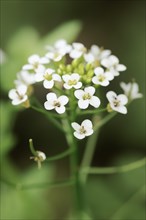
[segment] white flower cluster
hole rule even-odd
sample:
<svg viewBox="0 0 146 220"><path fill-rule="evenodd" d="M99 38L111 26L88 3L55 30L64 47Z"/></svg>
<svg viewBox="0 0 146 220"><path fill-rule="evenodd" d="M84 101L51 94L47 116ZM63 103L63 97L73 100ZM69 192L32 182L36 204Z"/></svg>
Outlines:
<svg viewBox="0 0 146 220"><path fill-rule="evenodd" d="M33 84L41 82L43 86L48 92L46 96L46 101L43 106L47 110L54 110L59 114L65 113L67 104L69 105L70 111L76 111L78 105L79 110L86 109L90 106L97 108L101 105L101 101L98 96L98 86L104 87L108 86L112 80L122 72L126 70L126 66L119 63L119 59L114 55L112 55L110 50L106 50L93 44L89 50L81 43L73 43L72 45L68 44L64 39L59 40L52 46L47 46L47 53L42 57L36 54L33 55L28 58L28 63L23 66L21 71L17 75L17 79L14 81L16 88L9 91L9 97L14 105L24 104L27 108L29 105L29 98L32 94L32 89L30 89ZM129 102L127 101L139 98L143 95L138 92L138 87L137 83L121 83L121 86L125 93L118 95L112 91L107 92L106 96L109 102L107 109L125 114L127 113L127 109L125 105ZM92 134L93 132L93 127L92 123L89 119L85 119L80 126L77 122L72 122L72 126L75 130L74 135L79 139L81 139ZM76 103L72 105L69 103Z"/></svg>

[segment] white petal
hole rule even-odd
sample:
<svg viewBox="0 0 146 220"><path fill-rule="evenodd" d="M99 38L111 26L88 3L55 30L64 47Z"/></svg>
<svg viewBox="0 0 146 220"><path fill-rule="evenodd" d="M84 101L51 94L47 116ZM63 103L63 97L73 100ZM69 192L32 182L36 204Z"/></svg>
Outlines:
<svg viewBox="0 0 146 220"><path fill-rule="evenodd" d="M87 63L91 63L94 62L95 59L94 56L90 53L86 54L84 54L84 58Z"/></svg>
<svg viewBox="0 0 146 220"><path fill-rule="evenodd" d="M121 94L117 96L117 99L120 101L121 105L124 105L128 103L128 99L126 95L122 94Z"/></svg>
<svg viewBox="0 0 146 220"><path fill-rule="evenodd" d="M68 90L72 88L74 86L71 86L66 83L63 84L64 88Z"/></svg>
<svg viewBox="0 0 146 220"><path fill-rule="evenodd" d="M8 97L11 99L17 99L18 98L18 94L16 93L16 89L11 89L8 94Z"/></svg>
<svg viewBox="0 0 146 220"><path fill-rule="evenodd" d="M76 90L74 93L75 97L78 99L82 99L82 98L85 93L83 90Z"/></svg>
<svg viewBox="0 0 146 220"><path fill-rule="evenodd" d="M74 130L79 131L81 126L77 123L76 122L72 122L74 123L71 123L71 127L72 126Z"/></svg>
<svg viewBox="0 0 146 220"><path fill-rule="evenodd" d="M89 136L93 134L93 129L87 129L86 132L86 134L84 135Z"/></svg>
<svg viewBox="0 0 146 220"><path fill-rule="evenodd" d="M104 69L100 67L98 67L94 69L95 76L96 75L103 74L104 73Z"/></svg>
<svg viewBox="0 0 146 220"><path fill-rule="evenodd" d="M54 81L53 80L49 81L48 80L44 80L43 85L46 89L50 89L53 88L54 84Z"/></svg>
<svg viewBox="0 0 146 220"><path fill-rule="evenodd" d="M101 60L101 65L107 68L110 68L112 66L108 58L105 58Z"/></svg>
<svg viewBox="0 0 146 220"><path fill-rule="evenodd" d="M22 69L25 70L32 70L33 68L34 67L30 64L27 64L23 66Z"/></svg>
<svg viewBox="0 0 146 220"><path fill-rule="evenodd" d="M99 80L98 80L97 76L95 76L92 78L92 82L97 85L99 84Z"/></svg>
<svg viewBox="0 0 146 220"><path fill-rule="evenodd" d="M79 82L75 85L72 86L76 89L78 89L82 87L82 83L80 82Z"/></svg>
<svg viewBox="0 0 146 220"><path fill-rule="evenodd" d="M45 70L45 74L53 75L52 74L56 71L54 69L48 68Z"/></svg>
<svg viewBox="0 0 146 220"><path fill-rule="evenodd" d="M46 101L44 104L45 109L50 110L54 109L54 107L50 101Z"/></svg>
<svg viewBox="0 0 146 220"><path fill-rule="evenodd" d="M99 80L99 84L103 86L108 86L109 84L109 82L106 78L105 80L101 82Z"/></svg>
<svg viewBox="0 0 146 220"><path fill-rule="evenodd" d="M46 57L50 59L54 59L54 52L48 52L46 55Z"/></svg>
<svg viewBox="0 0 146 220"><path fill-rule="evenodd" d="M35 54L31 56L28 58L28 61L30 64L34 64L35 62L39 62L40 58L37 54Z"/></svg>
<svg viewBox="0 0 146 220"><path fill-rule="evenodd" d="M111 72L107 71L106 73L105 71L105 75L108 80L113 80L114 78L114 76Z"/></svg>
<svg viewBox="0 0 146 220"><path fill-rule="evenodd" d="M57 100L57 97L55 93L50 92L50 93L47 94L46 97L48 101L53 101Z"/></svg>
<svg viewBox="0 0 146 220"><path fill-rule="evenodd" d="M95 92L95 88L92 86L88 86L90 87L87 87L84 89L85 93L88 93L92 96Z"/></svg>
<svg viewBox="0 0 146 220"><path fill-rule="evenodd" d="M125 65L121 64L118 64L116 68L117 71L122 72L120 71L125 71L127 69Z"/></svg>
<svg viewBox="0 0 146 220"><path fill-rule="evenodd" d="M43 64L48 64L50 62L48 58L44 57L40 58L40 63Z"/></svg>
<svg viewBox="0 0 146 220"><path fill-rule="evenodd" d="M91 52L94 56L98 56L100 52L100 48L96 45L92 45L91 48Z"/></svg>
<svg viewBox="0 0 146 220"><path fill-rule="evenodd" d="M109 59L111 63L111 65L117 65L119 62L119 60L116 56L112 55L109 57Z"/></svg>
<svg viewBox="0 0 146 220"><path fill-rule="evenodd" d="M68 74L66 74L62 76L62 77L65 82L69 82L67 81L70 80L70 75Z"/></svg>
<svg viewBox="0 0 146 220"><path fill-rule="evenodd" d="M68 103L69 99L67 96L63 95L59 97L58 100L62 105L66 105Z"/></svg>
<svg viewBox="0 0 146 220"><path fill-rule="evenodd" d="M84 109L88 108L89 104L89 100L85 100L81 99L78 101L78 105L80 109Z"/></svg>
<svg viewBox="0 0 146 220"><path fill-rule="evenodd" d="M127 114L127 108L124 106L118 106L116 110L117 111L123 114Z"/></svg>
<svg viewBox="0 0 146 220"><path fill-rule="evenodd" d="M89 103L91 103L89 104L96 108L98 108L100 106L100 102L101 103L99 98L95 96L94 96L90 99Z"/></svg>
<svg viewBox="0 0 146 220"><path fill-rule="evenodd" d="M53 80L58 81L60 82L61 80L61 76L57 74L53 74L52 76Z"/></svg>
<svg viewBox="0 0 146 220"><path fill-rule="evenodd" d="M117 94L115 92L111 91L110 91L106 93L106 96L109 102L113 102L114 99L117 98Z"/></svg>
<svg viewBox="0 0 146 220"><path fill-rule="evenodd" d="M24 95L26 94L27 90L27 86L25 85L19 85L17 88L18 93L23 96Z"/></svg>
<svg viewBox="0 0 146 220"><path fill-rule="evenodd" d="M24 99L14 99L12 102L13 105L18 105L24 102L28 99L27 95L26 95L22 98Z"/></svg>
<svg viewBox="0 0 146 220"><path fill-rule="evenodd" d="M73 73L71 76L71 80L77 80L77 82L80 78L80 75L77 73Z"/></svg>
<svg viewBox="0 0 146 220"><path fill-rule="evenodd" d="M74 134L74 135L77 139L81 139L85 138L85 134L81 134L75 131Z"/></svg>
<svg viewBox="0 0 146 220"><path fill-rule="evenodd" d="M109 50L103 50L101 53L101 59L103 59L107 57L111 54L111 51Z"/></svg>
<svg viewBox="0 0 146 220"><path fill-rule="evenodd" d="M81 126L84 126L85 130L87 128L91 128L91 130L93 126L91 121L89 119L85 119L82 123Z"/></svg>
<svg viewBox="0 0 146 220"><path fill-rule="evenodd" d="M43 75L45 74L41 73L36 73L34 77L35 77L36 82L40 82L44 80L44 76Z"/></svg>
<svg viewBox="0 0 146 220"><path fill-rule="evenodd" d="M72 44L75 49L77 50L81 50L85 48L83 44L81 43L75 42Z"/></svg>
<svg viewBox="0 0 146 220"><path fill-rule="evenodd" d="M72 50L69 55L70 55L71 58L76 59L82 56L82 52L77 50Z"/></svg>
<svg viewBox="0 0 146 220"><path fill-rule="evenodd" d="M66 46L67 43L66 40L62 39L59 40L55 42L55 46L58 50L58 48L62 48L62 47Z"/></svg>
<svg viewBox="0 0 146 220"><path fill-rule="evenodd" d="M56 113L63 114L65 111L65 107L61 105L60 107L55 107L55 110L58 112Z"/></svg>

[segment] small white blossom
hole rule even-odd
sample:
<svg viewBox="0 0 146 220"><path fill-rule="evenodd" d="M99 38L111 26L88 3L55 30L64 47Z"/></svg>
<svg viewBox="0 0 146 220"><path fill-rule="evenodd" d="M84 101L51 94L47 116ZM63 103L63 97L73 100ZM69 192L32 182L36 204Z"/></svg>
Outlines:
<svg viewBox="0 0 146 220"><path fill-rule="evenodd" d="M18 105L27 101L28 98L27 93L27 86L23 85L20 85L15 89L10 90L8 95L11 100L12 98L12 104L14 105Z"/></svg>
<svg viewBox="0 0 146 220"><path fill-rule="evenodd" d="M69 54L71 58L76 59L82 56L86 51L86 50L85 46L81 43L78 43L76 42L72 44L73 48L70 53L71 54Z"/></svg>
<svg viewBox="0 0 146 220"><path fill-rule="evenodd" d="M111 51L109 50L105 50L101 48L100 48L96 45L92 45L90 50L89 53L85 54L84 55L85 61L89 63L92 63L97 61L97 62L102 60L103 59L107 57L111 54Z"/></svg>
<svg viewBox="0 0 146 220"><path fill-rule="evenodd" d="M104 58L101 62L102 66L106 67L109 71L113 73L114 76L118 76L120 74L118 73L126 70L126 66L122 64L119 64L119 60L116 56L112 55L108 56L110 57Z"/></svg>
<svg viewBox="0 0 146 220"><path fill-rule="evenodd" d="M108 91L110 92L107 92L106 96L110 104L110 107L114 110L123 114L127 114L127 108L124 106L128 103L128 99L126 95L122 94L118 95L114 92L112 91Z"/></svg>
<svg viewBox="0 0 146 220"><path fill-rule="evenodd" d="M62 76L62 77L65 83L64 82L64 87L65 89L69 89L73 88L77 89L81 88L82 84L83 83L79 82L80 77L79 74L75 73L71 74L72 75L66 74Z"/></svg>
<svg viewBox="0 0 146 220"><path fill-rule="evenodd" d="M45 69L44 64L48 64L50 61L45 57L41 57L36 54L33 55L28 58L28 64L27 64L23 66L23 70L35 70L35 72L41 72Z"/></svg>
<svg viewBox="0 0 146 220"><path fill-rule="evenodd" d="M47 100L44 104L45 109L50 110L51 110L55 109L57 113L61 114L65 112L65 106L68 102L69 100L67 96L63 95L57 98L56 94L54 93L48 93L46 97L47 99Z"/></svg>
<svg viewBox="0 0 146 220"><path fill-rule="evenodd" d="M35 76L35 78L37 82L44 81L43 84L45 88L49 89L53 88L54 84L54 81L61 81L61 79L60 75L56 74L54 69L49 68L47 69L46 69L44 73L37 73Z"/></svg>
<svg viewBox="0 0 146 220"><path fill-rule="evenodd" d="M96 108L98 108L100 104L100 99L98 97L94 96L95 90L95 88L91 86L90 86L88 87L87 87L83 90L76 90L74 94L77 99L79 99L78 104L79 108L84 109L88 108L89 104Z"/></svg>
<svg viewBox="0 0 146 220"><path fill-rule="evenodd" d="M92 81L94 84L103 86L107 86L109 85L109 81L113 80L114 78L113 74L112 73L108 71L104 72L104 69L100 67L96 67L94 71L95 75L92 79Z"/></svg>
<svg viewBox="0 0 146 220"><path fill-rule="evenodd" d="M87 119L85 120L80 124L82 125L77 124L79 123L73 122L71 125L75 131L74 134L75 137L79 139L82 139L86 137L87 136L89 136L93 134L93 126L91 121Z"/></svg>
<svg viewBox="0 0 146 220"><path fill-rule="evenodd" d="M17 79L14 81L16 86L18 86L22 84L26 85L27 86L28 86L35 83L36 82L35 79L35 74L31 73L30 73L27 71L22 70L22 72L21 70L18 74L17 72Z"/></svg>
<svg viewBox="0 0 146 220"><path fill-rule="evenodd" d="M44 152L40 151L36 151L37 155L29 158L32 159L36 162L38 163L38 167L40 170L41 166L41 163L46 160L46 156Z"/></svg>
<svg viewBox="0 0 146 220"><path fill-rule="evenodd" d="M136 82L130 83L130 82L127 84L123 82L121 82L120 85L123 90L125 95L131 100L137 99L138 98L142 98L143 96L143 94L139 93L139 87L137 83Z"/></svg>
<svg viewBox="0 0 146 220"><path fill-rule="evenodd" d="M59 40L55 43L53 47L52 46L48 46L47 49L50 51L46 54L46 58L47 57L52 60L56 62L60 61L63 57L64 56L71 51L72 48L71 45L67 44L68 43L64 40L63 39Z"/></svg>

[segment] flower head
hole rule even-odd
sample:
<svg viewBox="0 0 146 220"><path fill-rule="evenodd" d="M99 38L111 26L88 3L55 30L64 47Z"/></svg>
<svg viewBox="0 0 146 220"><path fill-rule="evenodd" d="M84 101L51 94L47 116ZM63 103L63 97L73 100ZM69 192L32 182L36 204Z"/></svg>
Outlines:
<svg viewBox="0 0 146 220"><path fill-rule="evenodd" d="M96 67L94 71L95 75L92 79L92 81L94 84L103 86L107 86L109 85L109 81L113 80L114 78L113 74L112 73L108 71L104 72L104 69L100 67Z"/></svg>
<svg viewBox="0 0 146 220"><path fill-rule="evenodd" d="M71 125L75 131L74 134L75 137L79 139L82 139L86 137L87 136L89 136L93 134L93 126L91 121L87 119L85 120L80 124L82 125L77 124L79 123L73 122Z"/></svg>
<svg viewBox="0 0 146 220"><path fill-rule="evenodd" d="M15 89L10 90L8 95L11 100L12 98L12 104L14 105L18 105L27 101L28 98L27 93L27 86L23 85L20 85Z"/></svg>
<svg viewBox="0 0 146 220"><path fill-rule="evenodd" d="M113 109L115 111L119 112L123 114L126 114L127 112L127 108L124 106L128 103L128 99L126 95L122 94L118 95L114 92L112 91L108 91L110 92L107 92L106 96L109 102L111 109Z"/></svg>
<svg viewBox="0 0 146 220"><path fill-rule="evenodd" d="M46 97L47 99L47 100L44 104L45 109L50 110L51 110L55 109L57 113L61 114L65 112L65 106L68 102L69 100L67 96L63 95L57 98L56 94L54 93L48 93Z"/></svg>
<svg viewBox="0 0 146 220"><path fill-rule="evenodd" d="M71 54L69 54L71 58L76 59L81 57L86 51L86 50L85 46L81 43L78 43L76 42L72 44L73 48L70 53Z"/></svg>
<svg viewBox="0 0 146 220"><path fill-rule="evenodd" d="M119 64L119 60L116 56L112 55L108 56L110 57L104 58L101 62L102 66L106 68L111 72L113 73L113 76L117 76L120 74L118 73L126 70L126 66L122 64Z"/></svg>
<svg viewBox="0 0 146 220"><path fill-rule="evenodd" d="M13 82L15 82L16 86L18 86L22 84L26 85L27 86L28 86L35 83L36 82L35 78L35 74L31 73L30 73L27 71L21 70L23 71L20 71L17 75L17 79Z"/></svg>
<svg viewBox="0 0 146 220"><path fill-rule="evenodd" d="M63 86L64 86L64 88L68 90L69 89L73 88L77 89L81 88L82 84L83 83L79 82L80 77L79 74L75 73L71 74L72 75L66 74L62 76L62 77L64 81L65 82Z"/></svg>
<svg viewBox="0 0 146 220"><path fill-rule="evenodd" d="M85 61L88 63L97 63L98 65L98 62L105 58L107 58L111 53L111 51L109 50L105 50L101 48L100 48L96 45L92 45L90 51L88 53L84 54Z"/></svg>
<svg viewBox="0 0 146 220"><path fill-rule="evenodd" d="M71 51L72 48L71 45L67 44L67 42L65 40L61 39L62 40L58 40L54 45L54 47L49 46L48 48L49 52L46 55L46 57L56 62L60 61L63 57L64 56Z"/></svg>
<svg viewBox="0 0 146 220"><path fill-rule="evenodd" d="M31 56L28 58L28 64L27 64L23 66L23 70L34 70L35 72L39 72L37 71L41 72L45 69L44 64L48 64L50 61L45 57L40 57L39 55L35 54Z"/></svg>
<svg viewBox="0 0 146 220"><path fill-rule="evenodd" d="M44 152L40 151L36 151L36 153L37 155L29 158L32 159L36 162L38 163L38 167L40 170L41 166L41 163L46 160L46 156Z"/></svg>
<svg viewBox="0 0 146 220"><path fill-rule="evenodd" d="M78 100L79 98L78 104L79 108L84 109L88 108L89 104L96 108L98 108L100 104L100 99L98 97L94 96L95 90L95 88L91 86L87 87L83 90L79 89L81 90L76 90L74 93L75 96Z"/></svg>
<svg viewBox="0 0 146 220"><path fill-rule="evenodd" d="M135 82L130 83L130 82L127 84L123 82L121 82L120 85L123 90L125 95L131 100L137 99L138 98L142 98L143 95L140 93L139 92L139 87L137 83Z"/></svg>

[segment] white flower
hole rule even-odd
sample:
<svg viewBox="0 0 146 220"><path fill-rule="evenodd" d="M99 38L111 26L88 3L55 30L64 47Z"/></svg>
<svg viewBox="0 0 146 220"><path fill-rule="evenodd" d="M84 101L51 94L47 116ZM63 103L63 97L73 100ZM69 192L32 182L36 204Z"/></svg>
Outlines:
<svg viewBox="0 0 146 220"><path fill-rule="evenodd" d="M75 73L71 74L72 75L66 74L62 76L62 77L65 83L64 82L64 87L65 89L69 89L73 88L77 89L81 88L82 84L83 83L79 82L80 77L79 74Z"/></svg>
<svg viewBox="0 0 146 220"><path fill-rule="evenodd" d="M142 98L143 96L143 94L139 93L139 87L137 83L136 82L130 83L130 82L127 84L123 82L121 82L120 85L123 90L125 95L131 100L137 99L138 98Z"/></svg>
<svg viewBox="0 0 146 220"><path fill-rule="evenodd" d="M49 89L53 88L54 84L54 81L61 81L61 77L57 74L56 74L54 69L49 68L47 69L46 69L44 73L37 73L35 77L36 81L39 82L44 80L43 84L45 88Z"/></svg>
<svg viewBox="0 0 146 220"><path fill-rule="evenodd" d="M33 55L28 58L28 64L27 64L23 66L23 70L35 70L37 72L41 72L45 69L44 64L48 64L50 61L45 57L41 57L36 54Z"/></svg>
<svg viewBox="0 0 146 220"><path fill-rule="evenodd" d="M110 92L107 92L106 96L110 104L110 107L114 110L123 114L126 114L127 112L127 108L123 105L126 105L128 103L128 99L126 95L122 94L118 95L114 92L112 91L108 91Z"/></svg>
<svg viewBox="0 0 146 220"><path fill-rule="evenodd" d="M76 90L74 94L77 99L79 99L78 104L79 108L84 109L88 108L89 104L96 108L98 108L100 104L100 99L98 97L94 96L95 90L95 88L91 86L90 86L88 87L87 87L83 90Z"/></svg>
<svg viewBox="0 0 146 220"><path fill-rule="evenodd" d="M71 45L67 44L67 42L65 40L61 39L62 40L58 40L54 45L54 47L50 46L49 46L46 48L50 51L46 54L46 58L47 57L52 60L56 62L60 61L63 57L65 55L70 52L72 48Z"/></svg>
<svg viewBox="0 0 146 220"><path fill-rule="evenodd" d="M47 100L44 104L45 109L50 110L55 109L57 113L61 114L65 112L65 107L64 107L68 102L69 100L67 96L63 95L57 98L56 94L54 93L48 93L46 97L47 99Z"/></svg>
<svg viewBox="0 0 146 220"><path fill-rule="evenodd" d="M35 156L30 157L30 159L32 159L36 162L38 163L38 167L40 170L41 166L41 163L46 160L46 156L44 152L40 151L36 151L37 155Z"/></svg>
<svg viewBox="0 0 146 220"><path fill-rule="evenodd" d="M104 50L101 48L100 48L96 45L92 45L90 51L88 52L90 53L84 54L85 61L89 63L92 63L97 61L101 61L103 59L107 57L111 54L111 51L109 50Z"/></svg>
<svg viewBox="0 0 146 220"><path fill-rule="evenodd" d="M23 85L20 85L15 89L10 90L8 95L11 100L12 98L12 104L14 105L18 105L27 101L28 97L26 93L27 93L27 86Z"/></svg>
<svg viewBox="0 0 146 220"><path fill-rule="evenodd" d="M93 126L91 121L87 119L85 120L80 124L82 125L77 124L79 123L73 122L71 125L75 131L74 134L75 137L79 139L82 139L86 137L87 136L89 136L93 134Z"/></svg>
<svg viewBox="0 0 146 220"><path fill-rule="evenodd" d="M103 66L110 70L110 72L112 72L114 76L118 76L119 74L119 72L124 71L126 70L126 66L122 64L119 64L119 60L116 56L112 55L108 57L103 59L101 62L102 66Z"/></svg>
<svg viewBox="0 0 146 220"><path fill-rule="evenodd" d="M69 54L71 58L76 59L82 56L86 51L86 50L85 46L81 43L76 43L76 42L72 44L73 48L70 53L71 54Z"/></svg>
<svg viewBox="0 0 146 220"><path fill-rule="evenodd" d="M21 70L18 74L17 72L17 79L14 81L16 86L18 86L22 84L26 85L27 86L35 83L36 82L35 79L35 74L31 73L30 73L27 71L22 70L22 72Z"/></svg>
<svg viewBox="0 0 146 220"><path fill-rule="evenodd" d="M94 71L95 75L92 79L92 81L94 84L103 86L107 86L109 85L109 81L113 80L114 78L113 74L112 73L108 71L104 72L104 69L100 67L96 67Z"/></svg>

